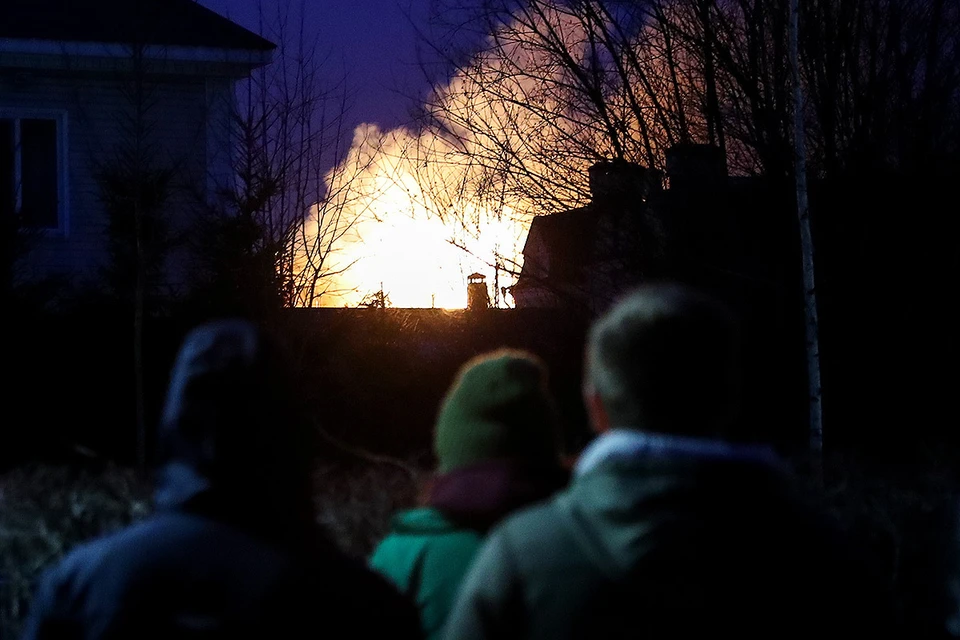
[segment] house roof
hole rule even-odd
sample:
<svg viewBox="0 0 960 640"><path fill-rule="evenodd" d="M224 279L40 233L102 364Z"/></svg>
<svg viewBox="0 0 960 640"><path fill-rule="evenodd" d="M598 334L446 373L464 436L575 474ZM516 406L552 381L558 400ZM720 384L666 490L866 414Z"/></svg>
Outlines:
<svg viewBox="0 0 960 640"><path fill-rule="evenodd" d="M583 207L536 217L532 221L524 249L524 254L536 244L540 245L552 254L558 254L569 258L582 257L586 247L591 242L599 222L598 213L590 207Z"/></svg>
<svg viewBox="0 0 960 640"><path fill-rule="evenodd" d="M70 42L127 43L137 40L147 45L158 45L270 51L277 45L191 0L0 0L0 38Z"/></svg>
<svg viewBox="0 0 960 640"><path fill-rule="evenodd" d="M600 221L600 216L595 208L588 206L533 218L523 250L525 262L535 258L534 253L542 252L551 257L548 277L564 279L575 278L590 261L593 250L593 243ZM522 269L518 285L524 280Z"/></svg>

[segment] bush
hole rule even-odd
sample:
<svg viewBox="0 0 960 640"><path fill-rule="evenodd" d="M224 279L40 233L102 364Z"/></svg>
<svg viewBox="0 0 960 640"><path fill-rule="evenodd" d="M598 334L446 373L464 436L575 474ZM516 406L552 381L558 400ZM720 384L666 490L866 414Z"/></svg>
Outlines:
<svg viewBox="0 0 960 640"><path fill-rule="evenodd" d="M83 542L115 531L150 514L152 510L150 483L131 470L110 466L98 472L53 466L34 466L17 469L0 476L0 638L17 638L36 582L43 570L60 559L75 546ZM345 552L358 557L366 556L385 533L394 512L413 503L417 492L417 471L401 464L328 462L319 466L316 473L316 496L320 522Z"/></svg>
<svg viewBox="0 0 960 640"><path fill-rule="evenodd" d="M16 637L36 580L44 568L64 555L69 549L86 540L118 529L149 514L151 510L149 485L130 470L110 467L99 473L62 467L38 466L14 470L0 477L0 598L0 637Z"/></svg>
<svg viewBox="0 0 960 640"><path fill-rule="evenodd" d="M398 511L416 504L421 472L412 467L386 463L372 464L366 463L321 465L316 474L316 494L320 523L345 552L359 558L367 557L376 545L387 533L392 516Z"/></svg>
<svg viewBox="0 0 960 640"><path fill-rule="evenodd" d="M866 552L905 617L914 624L937 624L940 612L936 607L946 542L952 530L948 527L956 484L950 465L929 463L898 468L872 465L851 455L830 457L826 465L827 491L817 493L840 524ZM151 513L150 484L130 470L114 467L95 472L60 467L38 466L14 470L0 478L0 638L16 637L35 580L44 567L56 561L79 542L116 530ZM389 528L390 519L397 511L415 505L425 472L422 460L397 461L346 448L350 458L319 462L315 474L315 494L320 523L345 552L359 558L366 557ZM807 466L798 460L797 469Z"/></svg>
<svg viewBox="0 0 960 640"><path fill-rule="evenodd" d="M824 465L825 491L809 487L862 553L891 597L900 617L920 635L944 624L949 563L957 551L952 548L957 532L956 511L957 481L952 464L940 455L931 453L924 458L901 464L881 463L850 453L828 455ZM808 461L799 460L796 466L801 477L807 477Z"/></svg>

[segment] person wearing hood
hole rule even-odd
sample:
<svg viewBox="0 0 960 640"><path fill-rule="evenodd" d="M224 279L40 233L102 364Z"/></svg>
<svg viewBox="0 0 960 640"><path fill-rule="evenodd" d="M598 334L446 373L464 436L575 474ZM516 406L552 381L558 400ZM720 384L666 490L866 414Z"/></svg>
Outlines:
<svg viewBox="0 0 960 640"><path fill-rule="evenodd" d="M185 338L173 369L159 432L160 467L155 496L156 513L151 518L76 549L43 577L30 610L24 640L143 638L228 638L388 636L419 638L419 622L415 609L385 580L339 552L316 525L311 488L312 439L298 415L278 352L253 325L243 320L224 320L197 327Z"/></svg>
<svg viewBox="0 0 960 640"><path fill-rule="evenodd" d="M370 565L386 576L418 605L426 638L439 638L461 581L489 529L510 512L550 496L566 482L566 473L561 469L556 410L546 387L546 369L538 359L524 352L504 350L482 355L463 366L441 405L436 424L434 446L439 469L425 491L425 505L396 515L390 532L373 553Z"/></svg>
<svg viewBox="0 0 960 640"><path fill-rule="evenodd" d="M446 627L447 639L511 638L680 638L725 635L732 637L852 637L893 631L886 621L890 605L846 542L800 491L770 447L731 440L740 386L738 329L730 312L716 301L678 284L647 285L620 302L592 327L587 348L584 394L591 425L599 435L578 459L569 488L547 502L514 515L492 531L467 577Z"/></svg>

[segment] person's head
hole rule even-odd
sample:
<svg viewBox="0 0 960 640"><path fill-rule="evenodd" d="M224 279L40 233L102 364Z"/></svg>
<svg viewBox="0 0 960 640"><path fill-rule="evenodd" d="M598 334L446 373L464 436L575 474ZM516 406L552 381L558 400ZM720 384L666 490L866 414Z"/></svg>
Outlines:
<svg viewBox="0 0 960 640"><path fill-rule="evenodd" d="M712 437L723 436L733 419L739 400L740 373L739 368L740 337L736 320L727 307L710 297L680 284L655 284L641 287L621 300L592 326L587 345L584 395L593 428L600 433L612 427L633 428L680 435Z"/></svg>
<svg viewBox="0 0 960 640"><path fill-rule="evenodd" d="M559 465L559 439L556 409L547 388L547 371L541 361L531 354L513 350L500 350L473 358L462 367L441 405L436 424L434 447L441 473L492 460L510 460L533 465Z"/></svg>
<svg viewBox="0 0 960 640"><path fill-rule="evenodd" d="M158 502L177 504L196 499L215 500L218 509L231 512L231 517L246 510L251 518L269 519L274 514L281 520L309 518L310 433L300 420L286 370L281 361L279 349L253 324L239 318L206 323L192 330L184 340L174 364L160 426L159 461L164 467Z"/></svg>

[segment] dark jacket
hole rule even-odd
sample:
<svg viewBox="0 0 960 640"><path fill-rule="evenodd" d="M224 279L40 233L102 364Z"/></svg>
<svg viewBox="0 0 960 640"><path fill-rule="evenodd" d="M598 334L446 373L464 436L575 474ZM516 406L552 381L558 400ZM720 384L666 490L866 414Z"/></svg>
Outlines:
<svg viewBox="0 0 960 640"><path fill-rule="evenodd" d="M510 512L548 497L566 482L566 474L559 469L532 468L503 460L492 460L456 470L436 477L429 493L426 506L400 513L393 520L390 533L378 546L370 560L371 566L384 575L417 604L425 637L429 639L439 638L463 579L490 528Z"/></svg>
<svg viewBox="0 0 960 640"><path fill-rule="evenodd" d="M282 370L256 330L247 323L232 320L199 328L186 339L175 366L161 428L161 445L167 460L158 477L155 517L75 550L58 566L47 572L34 599L24 639L364 637L371 635L411 638L420 636L416 610L384 580L337 551L315 527L310 488L310 451L305 431L297 429Z"/></svg>
<svg viewBox="0 0 960 640"><path fill-rule="evenodd" d="M679 446L641 446L597 456L588 449L589 466L580 468L569 489L548 502L510 518L492 532L471 570L448 622L446 638L681 638L729 635L735 637L865 637L872 631L892 632L885 622L890 607L839 535L798 496L788 475L777 467L771 456L751 450L686 442Z"/></svg>

